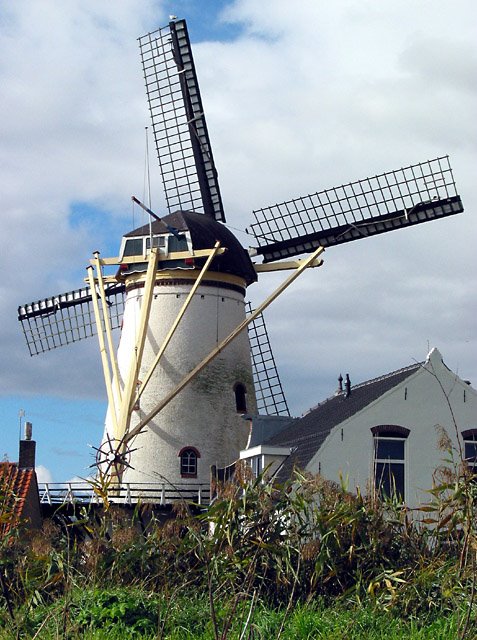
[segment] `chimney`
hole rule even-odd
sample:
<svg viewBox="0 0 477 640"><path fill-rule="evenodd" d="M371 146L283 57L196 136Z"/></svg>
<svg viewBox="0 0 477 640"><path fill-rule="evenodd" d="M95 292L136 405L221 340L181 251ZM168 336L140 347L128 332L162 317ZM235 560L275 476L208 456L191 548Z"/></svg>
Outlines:
<svg viewBox="0 0 477 640"><path fill-rule="evenodd" d="M345 397L348 398L351 394L351 382L349 376L349 374L346 374L345 387Z"/></svg>
<svg viewBox="0 0 477 640"><path fill-rule="evenodd" d="M342 394L343 390L343 378L341 372L338 378L338 388L335 394L337 396Z"/></svg>
<svg viewBox="0 0 477 640"><path fill-rule="evenodd" d="M19 453L19 460L18 465L19 469L35 469L35 464L36 442L32 438L32 424L29 422L25 422L25 439L20 440Z"/></svg>

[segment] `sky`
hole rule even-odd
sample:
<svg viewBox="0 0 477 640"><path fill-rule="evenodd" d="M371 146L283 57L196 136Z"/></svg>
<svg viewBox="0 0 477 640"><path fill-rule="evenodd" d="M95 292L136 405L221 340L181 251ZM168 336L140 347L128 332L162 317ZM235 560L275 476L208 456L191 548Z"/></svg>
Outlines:
<svg viewBox="0 0 477 640"><path fill-rule="evenodd" d="M98 445L103 431L106 397L96 338L31 358L16 317L18 305L81 287L92 251L116 256L122 235L145 222L131 209L130 195L145 196L145 128L149 123L137 37L166 24L171 14L187 19L205 112L229 226L246 247L254 240L243 231L253 221L251 210L449 153L465 212L458 216L326 250L324 267L307 272L264 313L285 392L293 415L298 415L334 393L340 372L358 383L424 359L432 347L438 347L447 365L477 387L476 221L477 99L477 11L473 0L402 0L398 2L371 0L260 0L122 0L113 3L95 0L19 0L0 4L0 215L2 235L0 299L0 454L16 461L21 423L32 421L40 480L63 481L91 474L92 450L87 444ZM282 274L265 274L247 293L255 307L284 278ZM152 204L156 211L166 213L156 158L151 154Z"/></svg>

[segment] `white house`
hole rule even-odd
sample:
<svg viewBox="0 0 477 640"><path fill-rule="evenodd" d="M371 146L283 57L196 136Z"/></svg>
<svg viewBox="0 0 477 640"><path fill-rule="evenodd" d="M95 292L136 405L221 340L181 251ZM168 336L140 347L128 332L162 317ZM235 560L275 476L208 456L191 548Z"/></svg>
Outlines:
<svg viewBox="0 0 477 640"><path fill-rule="evenodd" d="M241 458L249 460L255 470L259 471L272 463L271 471L276 471L279 480L287 479L296 467L338 482L344 477L350 490L367 490L372 483L386 494L393 486L411 508L430 498L425 492L432 487L434 472L448 456L438 445L443 428L452 442L457 462L461 452L470 465L477 464L477 394L468 381L462 380L446 366L439 351L433 348L424 363L418 363L357 385L352 385L348 377L343 389L342 379L336 394L318 405L261 444L241 452Z"/></svg>

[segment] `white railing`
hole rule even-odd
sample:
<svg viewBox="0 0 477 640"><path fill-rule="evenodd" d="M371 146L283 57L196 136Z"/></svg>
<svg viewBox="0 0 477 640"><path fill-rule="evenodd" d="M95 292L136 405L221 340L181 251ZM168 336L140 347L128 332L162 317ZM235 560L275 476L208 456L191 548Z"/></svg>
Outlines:
<svg viewBox="0 0 477 640"><path fill-rule="evenodd" d="M140 502L164 505L183 500L200 505L208 505L210 501L210 486L206 484L195 484L189 483L182 485L172 485L165 482L161 483L126 483L114 488L110 487L107 494L109 502L121 504L136 504ZM83 482L55 483L39 483L40 503L45 504L55 505L66 504L101 504L103 500L99 491L95 489L94 482Z"/></svg>

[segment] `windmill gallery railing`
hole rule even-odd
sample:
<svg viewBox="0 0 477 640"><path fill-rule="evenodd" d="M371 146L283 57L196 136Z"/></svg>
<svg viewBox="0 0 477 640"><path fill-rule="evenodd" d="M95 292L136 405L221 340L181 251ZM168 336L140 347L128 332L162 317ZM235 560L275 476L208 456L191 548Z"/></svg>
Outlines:
<svg viewBox="0 0 477 640"><path fill-rule="evenodd" d="M161 483L125 483L108 491L108 500L115 503L130 505L140 503L149 503L163 506L181 500L199 505L208 505L210 501L210 484L190 483L178 486L173 486L165 482ZM78 481L65 483L39 483L39 497L42 504L56 505L69 504L101 504L103 500L93 482Z"/></svg>

